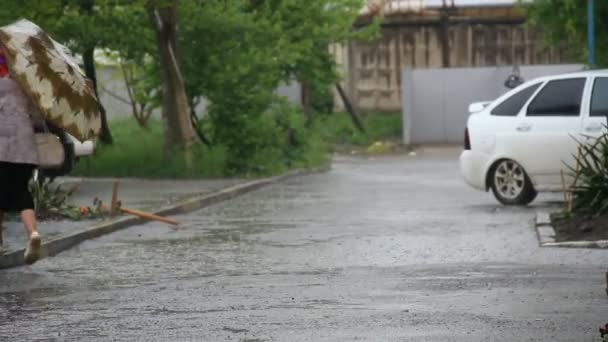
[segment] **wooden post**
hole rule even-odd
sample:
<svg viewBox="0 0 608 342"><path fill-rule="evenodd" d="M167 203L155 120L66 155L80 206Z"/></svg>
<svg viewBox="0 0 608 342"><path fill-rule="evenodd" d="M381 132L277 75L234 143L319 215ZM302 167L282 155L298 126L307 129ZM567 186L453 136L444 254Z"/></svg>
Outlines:
<svg viewBox="0 0 608 342"><path fill-rule="evenodd" d="M119 181L115 180L113 185L113 189L111 202L110 209L110 217L111 217L115 216L118 211L117 209L118 195Z"/></svg>
<svg viewBox="0 0 608 342"><path fill-rule="evenodd" d="M563 190L564 202L565 202L564 204L566 208L567 210L568 208L568 204L569 202L566 188L565 184L565 180L564 173L563 169L560 169L561 182L562 192Z"/></svg>
<svg viewBox="0 0 608 342"><path fill-rule="evenodd" d="M440 39L442 59L442 68L449 68L451 65L450 60L450 56L449 25L450 15L448 6L446 0L442 0L442 6L440 10Z"/></svg>
<svg viewBox="0 0 608 342"><path fill-rule="evenodd" d="M360 132L365 133L366 131L364 126L360 118L355 111L353 106L345 92L342 87L340 83L338 83L340 82L336 83L336 88L345 106L345 108L349 114L355 126Z"/></svg>
<svg viewBox="0 0 608 342"><path fill-rule="evenodd" d="M580 162L580 158L582 157L581 151L581 147L579 146L578 145L577 151L577 155L575 169L575 177L569 192L568 201L567 206L568 204L568 211L571 212L572 210L573 203L573 199L572 188L575 187L578 180L580 167L581 166Z"/></svg>

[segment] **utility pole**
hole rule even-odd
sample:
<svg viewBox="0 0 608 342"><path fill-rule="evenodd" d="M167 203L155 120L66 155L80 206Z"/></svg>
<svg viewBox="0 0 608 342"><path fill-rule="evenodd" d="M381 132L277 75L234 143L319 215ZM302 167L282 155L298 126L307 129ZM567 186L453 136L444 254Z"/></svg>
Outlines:
<svg viewBox="0 0 608 342"><path fill-rule="evenodd" d="M588 51L589 49L588 56L588 63L590 68L594 68L596 64L595 57L595 22L594 18L595 8L595 0L588 0Z"/></svg>
<svg viewBox="0 0 608 342"><path fill-rule="evenodd" d="M442 57L442 68L448 68L451 66L450 59L449 33L449 22L451 14L455 8L454 0L451 0L451 5L448 5L448 0L442 0L442 6L440 10L440 16L439 20L440 24L440 34Z"/></svg>

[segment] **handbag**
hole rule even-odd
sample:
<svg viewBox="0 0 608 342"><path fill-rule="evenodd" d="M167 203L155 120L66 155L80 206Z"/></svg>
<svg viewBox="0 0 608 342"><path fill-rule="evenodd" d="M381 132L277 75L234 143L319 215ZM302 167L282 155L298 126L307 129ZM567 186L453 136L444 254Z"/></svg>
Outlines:
<svg viewBox="0 0 608 342"><path fill-rule="evenodd" d="M39 133L35 133L36 146L38 154L38 167L41 169L56 169L61 168L65 160L65 153L63 145L58 136L49 132L48 128L44 122L45 132Z"/></svg>

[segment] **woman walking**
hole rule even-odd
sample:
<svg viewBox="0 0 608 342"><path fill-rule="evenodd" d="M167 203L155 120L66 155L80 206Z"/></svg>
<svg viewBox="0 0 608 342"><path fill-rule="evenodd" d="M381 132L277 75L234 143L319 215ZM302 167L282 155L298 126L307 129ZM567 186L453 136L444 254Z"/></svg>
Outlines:
<svg viewBox="0 0 608 342"><path fill-rule="evenodd" d="M40 256L41 239L37 227L34 204L28 185L30 179L38 163L38 157L34 132L34 123L43 123L27 96L16 81L11 78L10 71L0 45L0 243L1 241L1 228L4 214L9 211L19 212L29 238L24 255L26 264L32 264L38 260Z"/></svg>

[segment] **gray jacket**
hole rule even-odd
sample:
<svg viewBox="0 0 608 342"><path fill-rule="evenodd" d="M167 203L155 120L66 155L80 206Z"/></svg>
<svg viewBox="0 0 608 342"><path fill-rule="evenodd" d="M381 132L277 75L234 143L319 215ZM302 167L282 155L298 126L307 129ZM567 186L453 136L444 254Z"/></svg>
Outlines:
<svg viewBox="0 0 608 342"><path fill-rule="evenodd" d="M17 82L9 78L0 78L0 161L23 164L38 165L38 157L35 140L34 131L34 122L38 126L42 124L42 120L29 99Z"/></svg>

